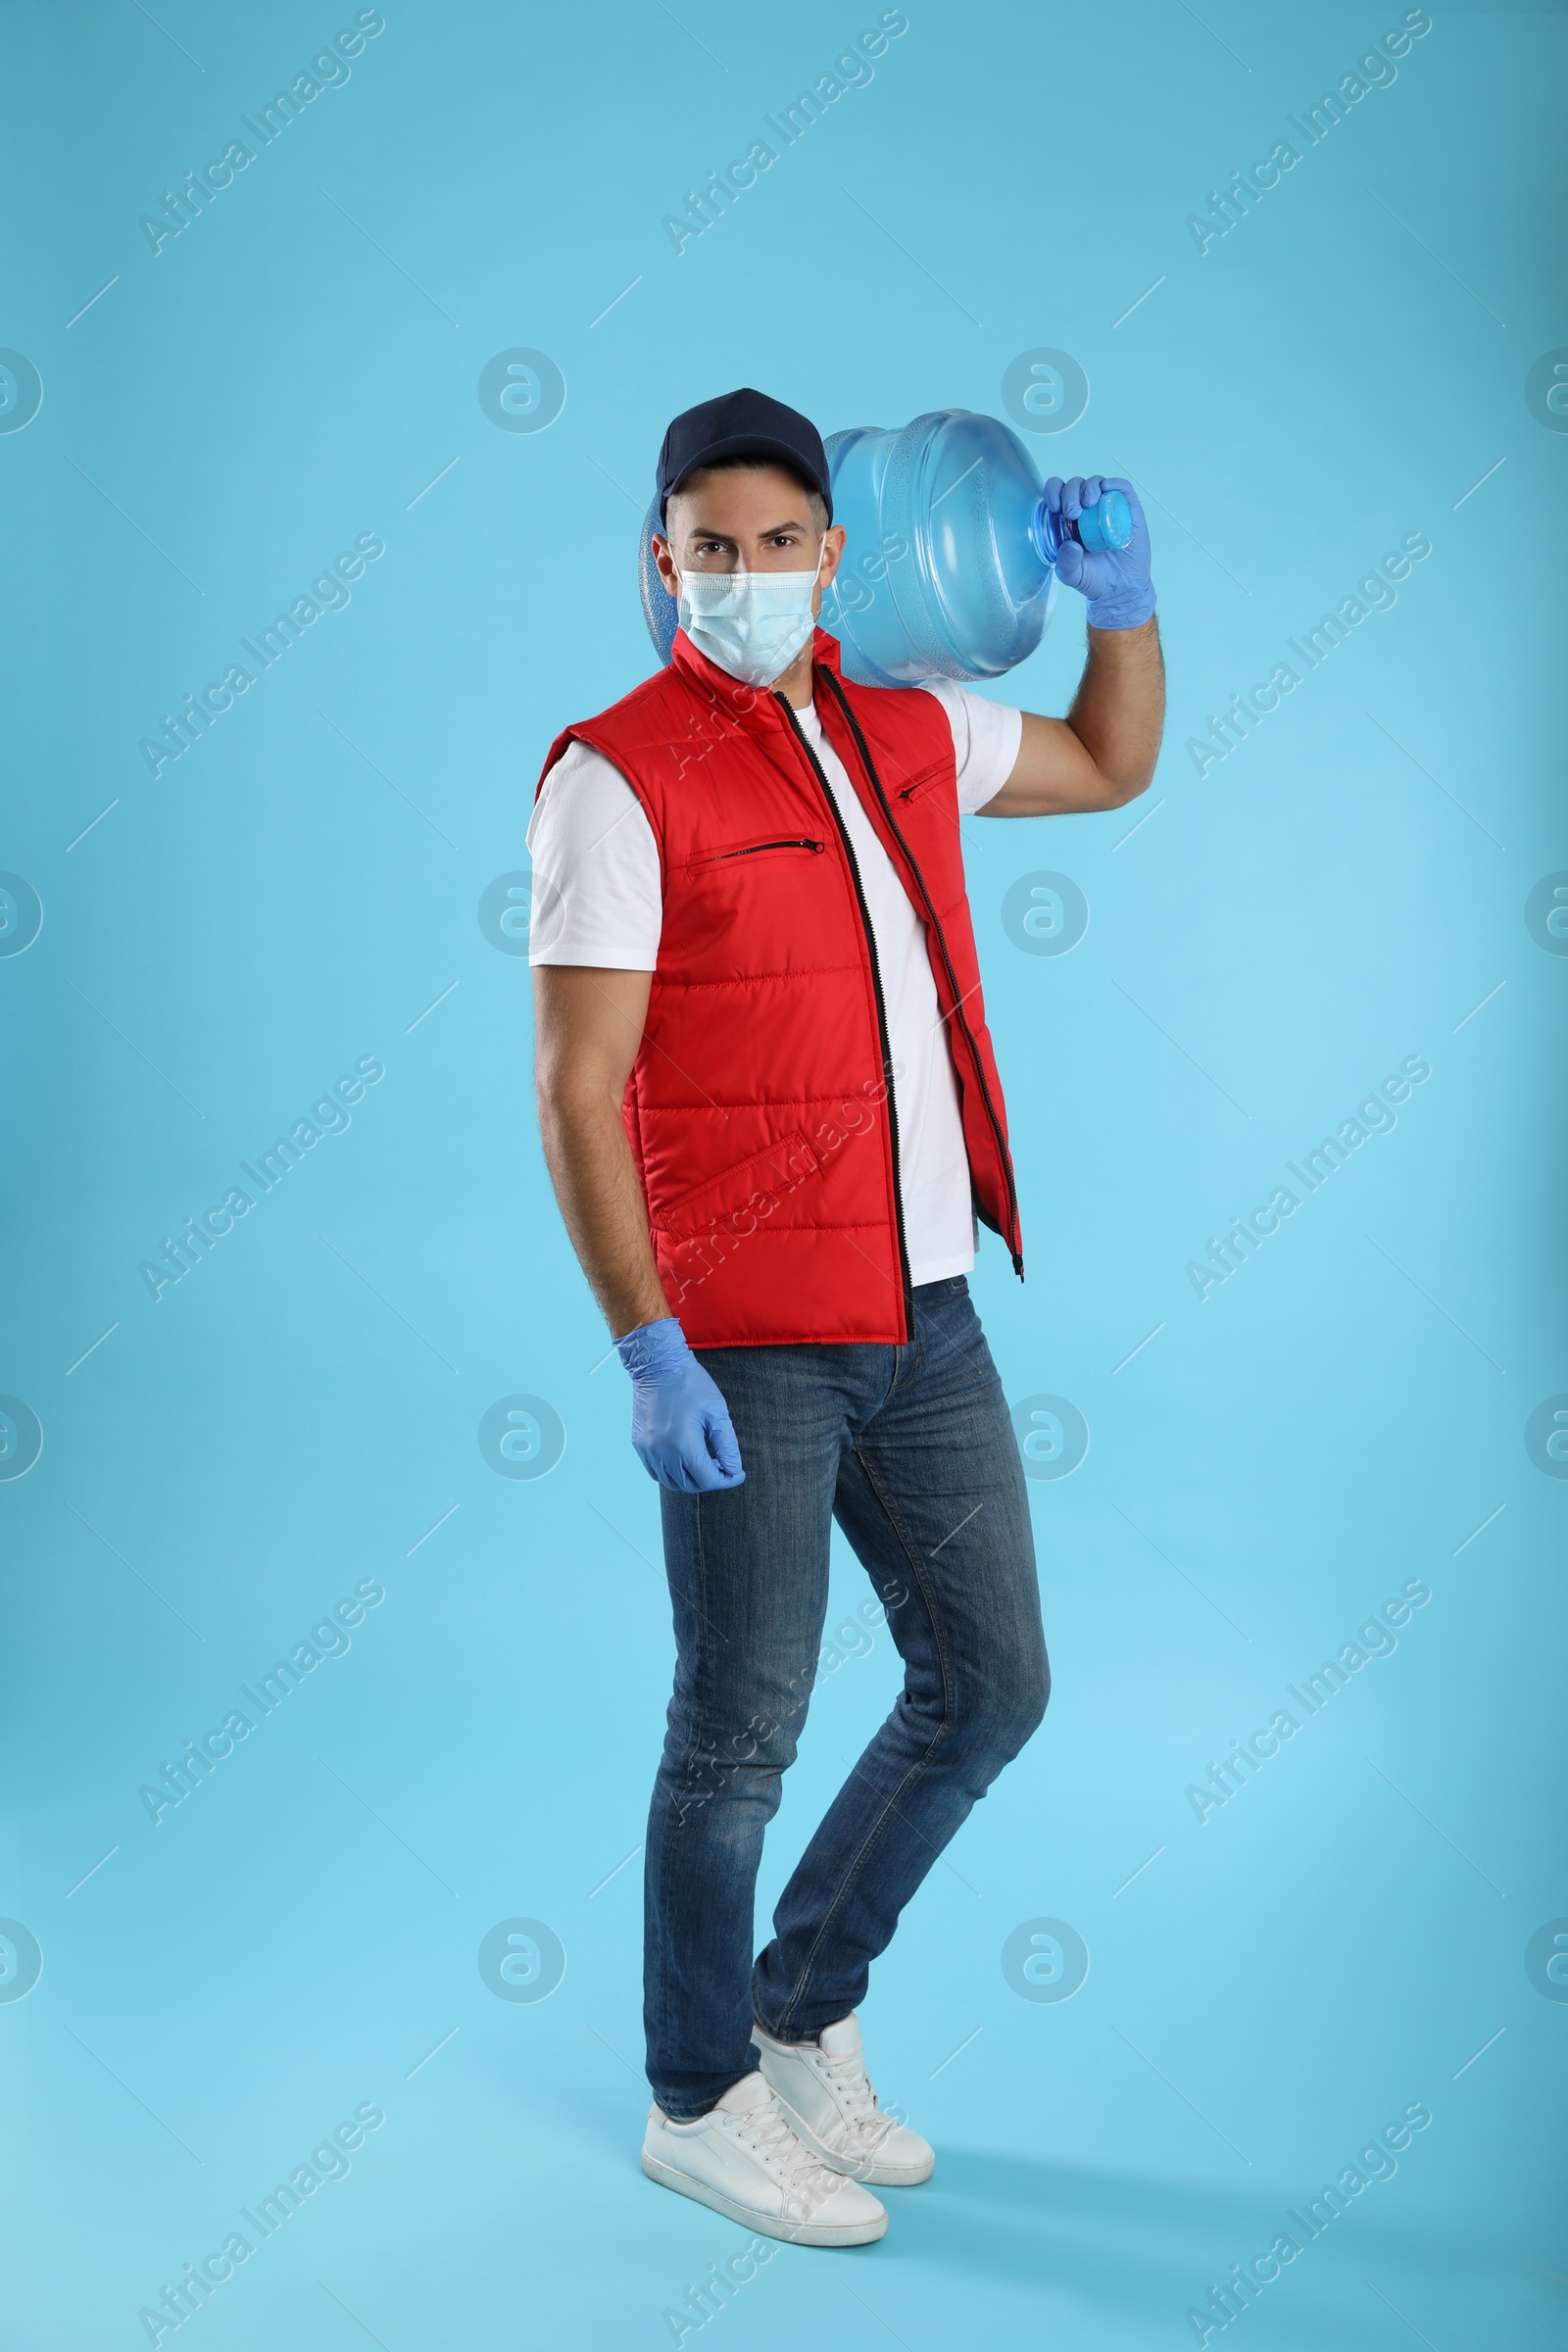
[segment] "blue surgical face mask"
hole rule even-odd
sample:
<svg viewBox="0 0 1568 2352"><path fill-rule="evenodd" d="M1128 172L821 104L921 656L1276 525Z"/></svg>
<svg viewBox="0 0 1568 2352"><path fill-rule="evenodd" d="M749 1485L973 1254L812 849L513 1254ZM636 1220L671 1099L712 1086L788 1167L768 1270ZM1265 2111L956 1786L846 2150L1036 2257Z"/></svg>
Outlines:
<svg viewBox="0 0 1568 2352"><path fill-rule="evenodd" d="M814 569L680 573L679 622L692 644L717 666L754 688L765 688L790 666L813 633L812 600L825 551L824 538Z"/></svg>

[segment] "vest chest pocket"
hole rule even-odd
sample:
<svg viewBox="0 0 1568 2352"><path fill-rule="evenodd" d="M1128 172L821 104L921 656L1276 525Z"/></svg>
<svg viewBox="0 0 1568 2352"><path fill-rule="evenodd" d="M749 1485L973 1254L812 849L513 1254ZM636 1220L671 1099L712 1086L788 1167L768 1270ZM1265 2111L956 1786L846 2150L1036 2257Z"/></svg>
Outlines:
<svg viewBox="0 0 1568 2352"><path fill-rule="evenodd" d="M710 871L716 872L770 856L818 856L825 850L825 840L802 836L782 837L768 836L704 852L684 860L680 870L695 877Z"/></svg>
<svg viewBox="0 0 1568 2352"><path fill-rule="evenodd" d="M941 760L917 772L906 782L892 791L889 797L896 817L902 814L910 805L925 802L946 779L951 779L954 773L952 761Z"/></svg>

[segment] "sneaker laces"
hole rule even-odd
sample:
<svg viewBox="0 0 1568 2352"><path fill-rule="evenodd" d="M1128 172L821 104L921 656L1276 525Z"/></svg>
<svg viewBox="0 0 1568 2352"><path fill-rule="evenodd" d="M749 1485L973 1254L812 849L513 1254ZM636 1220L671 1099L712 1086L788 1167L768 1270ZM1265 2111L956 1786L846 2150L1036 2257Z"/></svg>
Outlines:
<svg viewBox="0 0 1568 2352"><path fill-rule="evenodd" d="M832 2090L848 2127L855 2132L867 2153L873 2153L898 2127L898 2118L881 2111L861 2055L851 2051L835 2059L818 2050L817 2062Z"/></svg>
<svg viewBox="0 0 1568 2352"><path fill-rule="evenodd" d="M841 2177L819 2160L792 2127L777 2097L770 2092L766 2102L739 2113L726 2113L725 2124L745 2145L757 2154L786 2192L786 2212L798 2203L802 2219L842 2185Z"/></svg>

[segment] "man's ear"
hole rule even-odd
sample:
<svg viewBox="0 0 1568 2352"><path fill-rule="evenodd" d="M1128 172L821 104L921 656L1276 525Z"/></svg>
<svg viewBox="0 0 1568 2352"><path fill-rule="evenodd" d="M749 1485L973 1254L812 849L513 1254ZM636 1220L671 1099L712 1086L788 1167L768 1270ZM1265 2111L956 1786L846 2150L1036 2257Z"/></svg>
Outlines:
<svg viewBox="0 0 1568 2352"><path fill-rule="evenodd" d="M811 607L813 618L820 618L824 592L832 584L842 558L846 536L843 526L831 525L824 533L817 578L812 591Z"/></svg>
<svg viewBox="0 0 1568 2352"><path fill-rule="evenodd" d="M667 540L661 534L656 532L652 537L652 547L659 571L667 594L673 599L678 599L679 593L678 579Z"/></svg>

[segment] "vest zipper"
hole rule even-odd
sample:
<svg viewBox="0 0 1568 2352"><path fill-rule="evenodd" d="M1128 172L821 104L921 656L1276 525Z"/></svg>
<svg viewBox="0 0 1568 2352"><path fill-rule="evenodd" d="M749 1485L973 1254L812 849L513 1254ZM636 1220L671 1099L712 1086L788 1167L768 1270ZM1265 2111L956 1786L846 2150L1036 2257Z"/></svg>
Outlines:
<svg viewBox="0 0 1568 2352"><path fill-rule="evenodd" d="M914 1342L914 1321L911 1275L906 1236L900 1166L899 1133L890 1036L876 942L853 843L827 779L784 693L773 695L820 788L844 850L869 955L890 1134L896 1235L899 1253L906 1345Z"/></svg>
<svg viewBox="0 0 1568 2352"><path fill-rule="evenodd" d="M982 1100L992 1127L1006 1187L1010 1221L1015 1234L1019 1227L1015 1182L1005 1138L989 1089L976 1042L962 1010L962 1001L944 934L919 868L899 828L860 729L837 677L829 670L823 671L849 725L868 778L919 890L931 930L937 941L955 1002L953 1017L956 1019L969 1047ZM1015 1273L1023 1279L1023 1259L1008 1235L1007 1242Z"/></svg>
<svg viewBox="0 0 1568 2352"><path fill-rule="evenodd" d="M810 838L802 837L777 840L719 853L694 862L700 864L726 861L730 859L786 848L796 848L819 854L824 850L824 843Z"/></svg>

